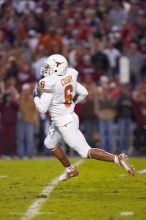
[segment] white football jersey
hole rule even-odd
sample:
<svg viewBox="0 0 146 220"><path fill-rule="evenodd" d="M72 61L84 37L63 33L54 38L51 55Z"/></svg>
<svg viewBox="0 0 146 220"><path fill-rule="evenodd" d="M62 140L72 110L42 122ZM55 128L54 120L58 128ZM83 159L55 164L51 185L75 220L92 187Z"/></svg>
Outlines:
<svg viewBox="0 0 146 220"><path fill-rule="evenodd" d="M73 99L76 93L76 89L78 72L74 69L72 68L68 68L66 74L62 76L58 76L54 74L51 75L44 78L39 81L39 87L41 88L48 93L52 93L53 95L51 102L48 109L51 117L51 119L56 125L61 126L72 121L73 120L71 112L72 114L74 111L75 103L74 105ZM46 97L46 101L47 103L47 99Z"/></svg>

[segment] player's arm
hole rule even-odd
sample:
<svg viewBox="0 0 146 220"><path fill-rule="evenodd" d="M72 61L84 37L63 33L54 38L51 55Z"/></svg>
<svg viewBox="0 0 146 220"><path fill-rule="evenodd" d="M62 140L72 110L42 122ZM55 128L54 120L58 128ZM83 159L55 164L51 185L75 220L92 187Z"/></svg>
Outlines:
<svg viewBox="0 0 146 220"><path fill-rule="evenodd" d="M53 97L53 94L51 93L43 92L39 98L39 89L37 84L33 92L33 97L35 105L37 109L40 113L46 113L48 111L51 101Z"/></svg>
<svg viewBox="0 0 146 220"><path fill-rule="evenodd" d="M78 82L77 81L76 90L76 94L74 98L74 103L77 104L81 102L81 101L85 99L85 98L88 94L88 92L86 88Z"/></svg>

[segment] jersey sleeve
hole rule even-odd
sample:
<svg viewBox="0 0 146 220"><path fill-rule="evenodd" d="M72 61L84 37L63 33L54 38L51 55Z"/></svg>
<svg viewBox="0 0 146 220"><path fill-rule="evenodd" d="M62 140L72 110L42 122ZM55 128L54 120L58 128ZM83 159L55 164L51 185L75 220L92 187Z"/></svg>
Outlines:
<svg viewBox="0 0 146 220"><path fill-rule="evenodd" d="M84 100L85 98L88 94L88 93L87 89L78 82L77 81L76 90L77 97L76 100L75 99L74 103L77 104Z"/></svg>
<svg viewBox="0 0 146 220"><path fill-rule="evenodd" d="M39 98L38 96L34 98L34 102L37 109L40 113L46 113L48 110L52 100L53 96L53 94L51 93L42 93L41 97Z"/></svg>
<svg viewBox="0 0 146 220"><path fill-rule="evenodd" d="M78 82L77 81L76 90L76 94L84 96L87 96L88 94L88 92L86 88Z"/></svg>
<svg viewBox="0 0 146 220"><path fill-rule="evenodd" d="M74 69L73 68L74 72L74 74L77 82L78 75L78 71Z"/></svg>
<svg viewBox="0 0 146 220"><path fill-rule="evenodd" d="M49 93L53 93L54 88L55 84L55 78L53 77L49 77L47 78L48 77L41 79L38 84L39 89L43 92Z"/></svg>
<svg viewBox="0 0 146 220"><path fill-rule="evenodd" d="M78 75L78 71L73 68L68 68L67 71L69 73L71 73L72 77L75 78L76 82L77 81Z"/></svg>
<svg viewBox="0 0 146 220"><path fill-rule="evenodd" d="M77 79L78 77L78 71L74 69Z"/></svg>

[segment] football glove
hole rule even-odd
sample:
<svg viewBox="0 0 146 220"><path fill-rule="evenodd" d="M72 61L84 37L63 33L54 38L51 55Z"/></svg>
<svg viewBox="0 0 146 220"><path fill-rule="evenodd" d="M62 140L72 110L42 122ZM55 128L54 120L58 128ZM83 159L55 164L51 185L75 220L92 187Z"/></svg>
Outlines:
<svg viewBox="0 0 146 220"><path fill-rule="evenodd" d="M33 98L34 98L39 96L39 92L38 85L37 83L33 91L33 92L32 96L33 94Z"/></svg>

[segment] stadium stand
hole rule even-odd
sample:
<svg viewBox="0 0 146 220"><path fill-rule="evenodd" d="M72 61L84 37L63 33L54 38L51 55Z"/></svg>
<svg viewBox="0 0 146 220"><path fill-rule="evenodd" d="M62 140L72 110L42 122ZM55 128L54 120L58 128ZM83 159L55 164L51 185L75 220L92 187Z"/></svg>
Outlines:
<svg viewBox="0 0 146 220"><path fill-rule="evenodd" d="M38 115L31 103L31 99L30 95L24 98L23 104L22 99L24 95L24 88L29 88L31 92L36 82L41 78L39 71L46 57L54 53L60 53L68 59L70 66L75 67L79 72L79 80L86 86L89 91L89 95L86 101L76 106L76 111L79 115L81 122L81 128L87 138L89 143L94 144L112 152L122 151L127 152L131 155L143 155L146 151L146 0L128 0L98 0L81 1L73 0L2 0L0 3L0 156L7 155L13 156L18 154L21 158L25 155L29 156L47 154L43 146L43 140L50 122L49 115ZM30 151L20 152L20 131L17 127L30 125L33 136L22 140L27 150L27 140L31 141ZM121 70L124 65L120 66L121 61L128 63L128 70ZM30 120L33 108L33 117L30 123ZM124 56L125 60L121 60ZM88 107L92 105L92 109Z"/></svg>

